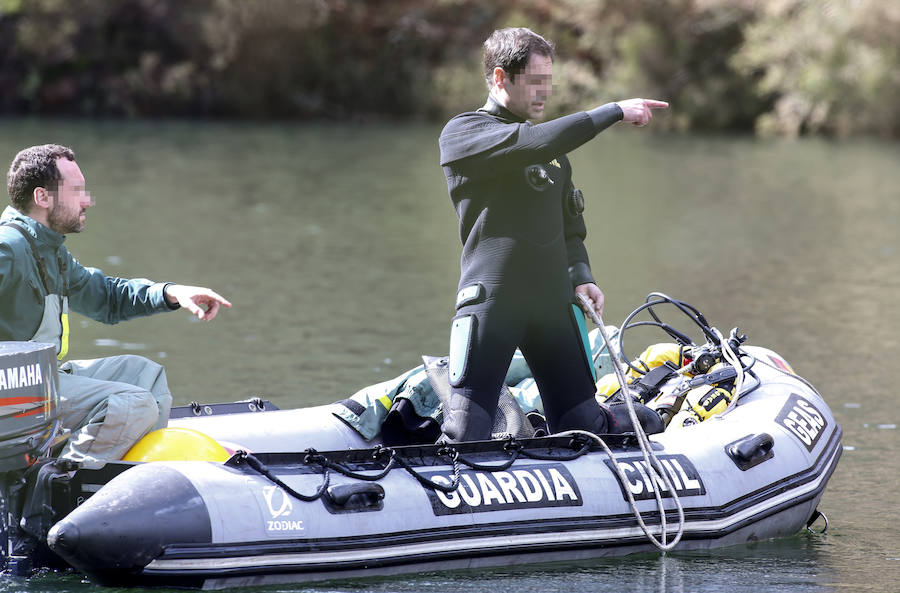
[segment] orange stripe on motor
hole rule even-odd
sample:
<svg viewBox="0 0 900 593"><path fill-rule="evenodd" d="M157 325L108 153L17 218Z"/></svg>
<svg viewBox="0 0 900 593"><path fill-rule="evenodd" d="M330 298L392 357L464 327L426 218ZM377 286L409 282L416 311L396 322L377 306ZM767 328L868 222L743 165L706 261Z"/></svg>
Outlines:
<svg viewBox="0 0 900 593"><path fill-rule="evenodd" d="M5 407L17 405L39 403L44 401L44 397L25 396L21 397L10 397L0 398L0 411ZM14 415L13 418L18 418L43 413L45 408L41 407L33 410Z"/></svg>
<svg viewBox="0 0 900 593"><path fill-rule="evenodd" d="M0 398L0 407L11 405L42 402L45 399L42 397L26 396L28 397L10 397Z"/></svg>

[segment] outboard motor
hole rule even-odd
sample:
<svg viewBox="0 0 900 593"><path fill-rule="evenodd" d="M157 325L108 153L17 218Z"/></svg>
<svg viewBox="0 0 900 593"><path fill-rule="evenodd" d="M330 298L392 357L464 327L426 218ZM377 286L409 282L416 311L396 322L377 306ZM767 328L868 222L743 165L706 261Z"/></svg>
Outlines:
<svg viewBox="0 0 900 593"><path fill-rule="evenodd" d="M25 473L41 456L46 456L56 440L58 429L58 378L55 346L51 344L27 342L0 342L0 511L0 567L17 574L30 572L30 560L15 549L18 524L24 502L25 484Z"/></svg>

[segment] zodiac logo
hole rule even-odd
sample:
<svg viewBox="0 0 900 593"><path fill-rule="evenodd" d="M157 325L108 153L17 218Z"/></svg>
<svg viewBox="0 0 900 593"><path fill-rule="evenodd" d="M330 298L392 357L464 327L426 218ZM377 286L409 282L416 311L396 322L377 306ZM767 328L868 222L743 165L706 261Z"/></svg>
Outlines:
<svg viewBox="0 0 900 593"><path fill-rule="evenodd" d="M272 519L288 515L292 512L292 504L287 494L281 488L274 486L268 486L262 489ZM280 504L276 504L277 500ZM276 491L278 494L276 497Z"/></svg>

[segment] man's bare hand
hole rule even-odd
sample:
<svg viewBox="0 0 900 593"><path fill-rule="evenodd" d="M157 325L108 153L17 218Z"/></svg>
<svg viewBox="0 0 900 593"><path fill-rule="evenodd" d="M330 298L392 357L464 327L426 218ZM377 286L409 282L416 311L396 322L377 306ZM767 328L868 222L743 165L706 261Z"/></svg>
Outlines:
<svg viewBox="0 0 900 593"><path fill-rule="evenodd" d="M639 126L647 125L652 117L652 110L669 108L668 102L657 100L636 98L617 102L623 113L623 121Z"/></svg>
<svg viewBox="0 0 900 593"><path fill-rule="evenodd" d="M591 302L591 306L597 314L598 316L602 316L603 307L605 298L603 293L595 283L587 283L577 286L575 289L576 294L583 294ZM579 304L584 308L584 306L579 300ZM589 313L589 311L584 312Z"/></svg>
<svg viewBox="0 0 900 593"><path fill-rule="evenodd" d="M177 303L204 321L211 321L218 313L220 306L231 307L231 303L215 292L207 288L174 284L168 284L165 289L165 296L168 302Z"/></svg>

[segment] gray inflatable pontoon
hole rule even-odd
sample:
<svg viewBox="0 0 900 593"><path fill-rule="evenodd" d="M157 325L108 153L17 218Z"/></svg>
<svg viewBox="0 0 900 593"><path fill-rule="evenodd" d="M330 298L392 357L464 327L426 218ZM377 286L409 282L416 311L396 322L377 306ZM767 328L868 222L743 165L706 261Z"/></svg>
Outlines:
<svg viewBox="0 0 900 593"><path fill-rule="evenodd" d="M364 439L324 406L298 410L260 410L260 403L235 404L256 410L172 419L171 426L193 429L221 442L238 444L243 448L225 462L185 461L110 464L102 470L79 469L69 480L68 501L74 509L50 528L45 541L53 553L97 583L113 586L155 586L211 589L590 558L655 551L647 532L680 550L707 549L793 535L820 517L816 507L841 454L841 431L824 400L776 354L766 349L740 346L741 361L755 361L733 405L701 422L650 436L649 443L658 464L647 462L636 435L619 435L597 436L580 434L445 445L383 447Z"/></svg>
<svg viewBox="0 0 900 593"><path fill-rule="evenodd" d="M239 455L224 464L191 461L143 463L122 473L51 529L48 540L54 552L99 583L110 585L154 585L217 588L583 558L653 551L628 503L626 487L651 530L660 523L654 491L664 487L648 468L632 438L606 438L628 481L621 484L607 454L589 442L567 437L529 440L511 448L504 442L457 444L458 489L444 493L424 481L448 487L455 476L452 458L438 446L395 448L395 467L378 480L366 481L344 475L328 464L368 477L384 474L390 455L362 449L324 454L255 453L253 465ZM680 550L712 548L796 534L810 519L841 454L841 431L825 403L802 382L773 371L759 374L763 383L730 411L692 427L650 437L685 511ZM254 424L297 426L314 419L332 422L321 408L302 411L250 413L230 418L246 429ZM341 436L352 437L336 419L335 432L319 446L336 449ZM676 516L670 493L663 491L669 528L674 535ZM292 494L314 495L323 495L307 503Z"/></svg>

